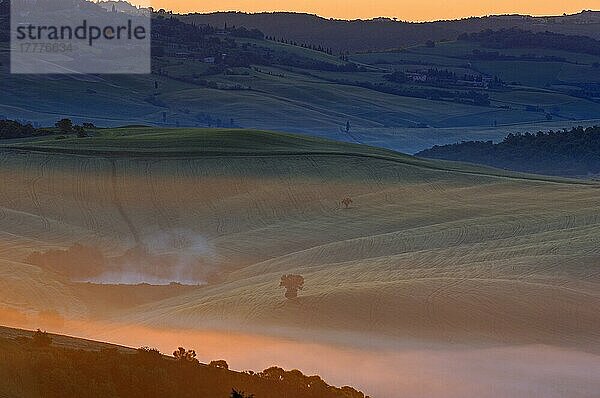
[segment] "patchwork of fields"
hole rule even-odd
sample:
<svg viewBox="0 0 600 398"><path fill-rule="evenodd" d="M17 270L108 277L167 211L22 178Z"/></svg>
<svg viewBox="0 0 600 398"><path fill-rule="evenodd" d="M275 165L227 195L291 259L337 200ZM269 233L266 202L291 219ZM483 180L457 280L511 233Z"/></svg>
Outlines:
<svg viewBox="0 0 600 398"><path fill-rule="evenodd" d="M597 124L600 107L597 100L575 95L583 84L597 84L598 69L592 66L600 61L600 57L551 50L507 49L502 51L502 55L538 57L538 60L480 61L470 59L473 50L486 50L473 43L449 41L438 43L435 48L419 46L392 52L353 54L349 59L361 68L355 71L329 71L279 65L226 68L225 72L210 72L210 65L195 60L165 57L155 60L155 68L162 73L144 76L24 76L9 75L7 58L0 59L0 73L6 77L0 82L0 116L51 126L61 117L69 117L78 122L91 121L100 126L117 126L139 124L154 126L233 127L276 130L315 135L343 141L357 142L389 148L407 153L415 153L436 144L452 143L465 139L499 140L508 133L567 128L572 126ZM454 99L438 100L426 91L442 89L433 83L393 85L388 78L390 73L397 71L421 73L426 69L448 70L460 76L467 74L502 78L508 85L500 89L473 89L489 96L490 106L480 106ZM301 47L264 40L238 39L240 43L272 50L335 66L340 64L339 57ZM471 87L444 88L468 95ZM560 57L564 62L542 60L549 56ZM350 135L344 131L347 121L351 126ZM416 90L417 96L410 95L405 91Z"/></svg>

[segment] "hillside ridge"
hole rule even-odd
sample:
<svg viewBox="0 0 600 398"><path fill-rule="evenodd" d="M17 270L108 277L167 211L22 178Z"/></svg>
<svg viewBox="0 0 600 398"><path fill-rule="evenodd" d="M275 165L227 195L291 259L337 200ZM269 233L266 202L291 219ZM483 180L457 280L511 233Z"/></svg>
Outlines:
<svg viewBox="0 0 600 398"><path fill-rule="evenodd" d="M80 139L74 138L57 140L44 137L36 141L28 141L24 144L13 143L0 147L0 151L17 151L97 157L150 158L163 158L276 157L305 156L364 158L386 161L440 171L453 172L479 176L490 176L538 181L581 184L593 184L593 182L511 172L487 166L415 157L395 151L366 145L335 141L325 139L279 132L247 130L175 129L162 130L153 128L102 129L97 136ZM112 136L125 130L129 132L121 136ZM243 147L250 141L255 148ZM185 139L178 143L177 138ZM175 136L170 139L170 133ZM199 140L194 140L197 135Z"/></svg>

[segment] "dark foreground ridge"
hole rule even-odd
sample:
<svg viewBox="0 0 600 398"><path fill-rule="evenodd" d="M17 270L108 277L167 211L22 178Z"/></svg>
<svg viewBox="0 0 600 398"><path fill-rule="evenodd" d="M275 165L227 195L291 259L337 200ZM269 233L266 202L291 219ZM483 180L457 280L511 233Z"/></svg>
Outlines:
<svg viewBox="0 0 600 398"><path fill-rule="evenodd" d="M251 371L237 372L229 370L226 361L213 361L207 365L199 362L191 350L178 349L173 357L163 355L156 350L148 348L135 349L57 335L0 327L0 396L13 397L76 398L97 397L150 398L189 397L224 398L229 397L282 398L365 398L364 394L350 387L339 388L328 385L318 376L305 376L299 370L286 371L276 366L257 373Z"/></svg>

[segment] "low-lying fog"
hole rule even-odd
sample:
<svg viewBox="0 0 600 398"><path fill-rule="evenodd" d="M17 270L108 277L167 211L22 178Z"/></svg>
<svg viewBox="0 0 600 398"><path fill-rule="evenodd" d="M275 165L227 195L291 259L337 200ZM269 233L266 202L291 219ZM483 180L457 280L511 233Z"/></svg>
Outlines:
<svg viewBox="0 0 600 398"><path fill-rule="evenodd" d="M470 347L445 344L429 344L389 341L362 336L336 335L310 335L301 341L288 339L230 332L170 330L154 329L134 326L105 332L99 336L90 334L89 338L100 339L135 347L146 345L157 347L164 353L170 353L178 346L195 349L201 362L224 358L234 370L261 370L273 365L289 369L298 369L307 374L318 374L329 383L339 386L351 385L376 398L392 397L455 398L475 397L480 398L565 398L598 398L600 389L600 356L593 354L546 346L504 346Z"/></svg>
<svg viewBox="0 0 600 398"><path fill-rule="evenodd" d="M218 270L214 263L215 251L209 242L201 235L187 229L172 229L138 237L137 242L132 242L126 250L108 257L100 247L84 245L77 243L65 249L33 252L25 261L60 274L74 281L101 284L126 284L130 285L141 284L166 285L173 282L188 285L197 285L206 283Z"/></svg>

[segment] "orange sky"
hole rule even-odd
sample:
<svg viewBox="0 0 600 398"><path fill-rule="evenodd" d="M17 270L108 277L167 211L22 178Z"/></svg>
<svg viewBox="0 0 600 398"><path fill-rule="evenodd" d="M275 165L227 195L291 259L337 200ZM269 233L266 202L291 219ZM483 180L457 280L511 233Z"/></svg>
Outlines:
<svg viewBox="0 0 600 398"><path fill-rule="evenodd" d="M419 21L447 19L495 14L518 13L536 15L556 15L564 13L575 13L585 9L600 9L600 0L572 0L568 1L548 0L432 0L425 1L415 0L261 0L150 0L155 8L164 8L179 12L204 12L236 10L249 12L272 11L289 11L313 13L321 16L348 19L361 18L365 19L381 16L396 17L402 20Z"/></svg>

